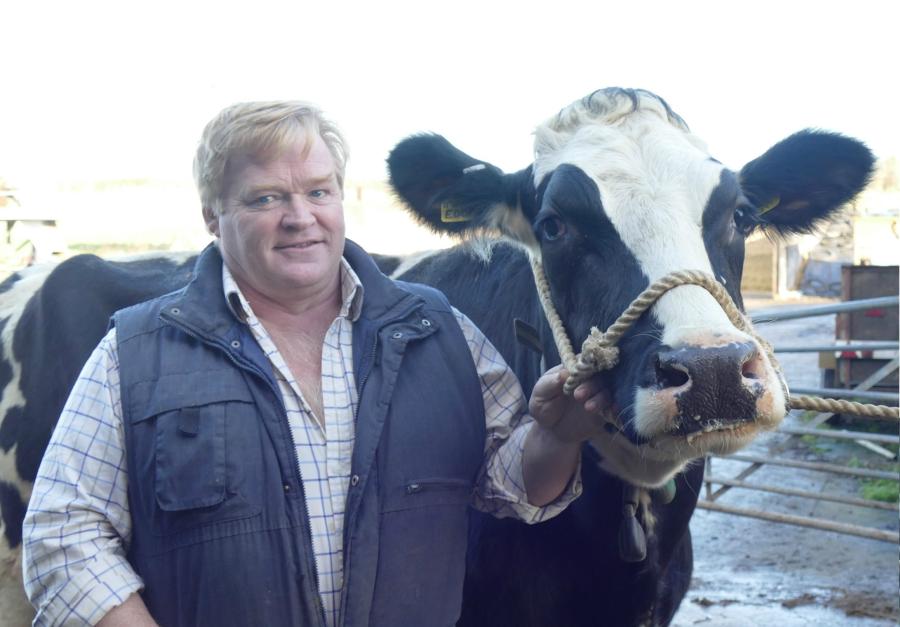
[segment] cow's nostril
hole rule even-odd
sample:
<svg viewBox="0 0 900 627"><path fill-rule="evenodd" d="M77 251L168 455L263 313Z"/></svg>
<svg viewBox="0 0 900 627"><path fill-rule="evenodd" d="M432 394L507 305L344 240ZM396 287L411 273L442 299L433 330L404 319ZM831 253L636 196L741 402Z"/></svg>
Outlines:
<svg viewBox="0 0 900 627"><path fill-rule="evenodd" d="M679 365L664 362L657 358L655 369L657 381L660 388L679 387L684 385L690 380L690 376L684 367Z"/></svg>
<svg viewBox="0 0 900 627"><path fill-rule="evenodd" d="M764 368L763 363L756 349L752 348L748 357L742 364L741 369L741 373L744 378L754 380L762 379L764 375L763 368Z"/></svg>

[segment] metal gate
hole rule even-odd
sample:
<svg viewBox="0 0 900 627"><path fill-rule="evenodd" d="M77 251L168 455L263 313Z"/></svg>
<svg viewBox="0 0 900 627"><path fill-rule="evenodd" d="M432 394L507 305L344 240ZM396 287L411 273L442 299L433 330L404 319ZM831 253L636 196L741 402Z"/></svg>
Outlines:
<svg viewBox="0 0 900 627"><path fill-rule="evenodd" d="M724 504L716 500L731 489L745 489L779 494L789 497L835 502L860 507L897 511L897 505L843 494L832 494L793 489L751 482L748 478L766 465L795 468L854 477L900 481L899 473L850 467L834 464L785 459L777 457L790 447L796 438L811 435L818 437L853 441L877 453L896 459L896 455L881 445L900 445L900 437L895 434L877 434L848 430L827 430L822 427L834 414L822 413L811 417L806 427L782 427L777 431L789 437L773 449L771 456L760 456L740 453L727 456L706 456L705 495L698 502L698 508L841 533L900 544L900 533L866 526L849 524L814 517L785 514ZM804 352L893 351L894 357L851 389L813 388L791 388L793 392L831 397L853 397L880 404L898 405L897 392L875 392L870 389L898 369L898 342L873 342L869 341L807 346L775 346L775 352ZM755 324L880 308L897 307L900 300L896 295L778 311L759 311L750 316ZM714 462L716 458L748 463L746 467L733 477L716 476ZM898 419L885 419L897 425Z"/></svg>

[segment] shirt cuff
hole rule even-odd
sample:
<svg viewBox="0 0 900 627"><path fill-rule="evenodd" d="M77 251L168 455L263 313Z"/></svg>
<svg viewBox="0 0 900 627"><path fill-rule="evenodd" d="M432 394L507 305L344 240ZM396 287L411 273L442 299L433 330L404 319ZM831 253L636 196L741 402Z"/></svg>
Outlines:
<svg viewBox="0 0 900 627"><path fill-rule="evenodd" d="M143 588L143 582L127 561L120 555L106 553L98 555L82 566L38 613L35 619L34 625L96 625L109 611L125 602L129 596Z"/></svg>
<svg viewBox="0 0 900 627"><path fill-rule="evenodd" d="M557 516L582 493L581 468L581 456L579 455L577 465L572 477L563 492L553 501L542 507L534 506L527 501L522 464L525 441L535 423L532 421L514 430L507 441L494 452L485 470L485 476L480 483L480 490L476 491L475 507L498 518L512 517L529 524L539 523Z"/></svg>

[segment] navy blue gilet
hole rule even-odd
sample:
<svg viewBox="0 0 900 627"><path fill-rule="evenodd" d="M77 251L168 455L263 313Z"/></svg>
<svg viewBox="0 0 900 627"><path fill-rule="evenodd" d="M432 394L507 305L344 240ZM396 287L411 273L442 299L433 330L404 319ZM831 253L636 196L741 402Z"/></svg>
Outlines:
<svg viewBox="0 0 900 627"><path fill-rule="evenodd" d="M117 331L130 506L134 532L126 556L146 585L141 597L162 626L323 625L307 511L286 413L270 365L245 325L236 320L224 301L221 277L221 255L211 246L199 257L194 279L184 289L116 313L114 321ZM363 626L452 625L460 613L467 538L467 508L484 454L485 422L482 392L467 343L444 296L431 288L387 280L360 248L348 240L344 255L364 284L363 312L353 326L353 358L359 397L350 486L345 512L344 579L339 624Z"/></svg>

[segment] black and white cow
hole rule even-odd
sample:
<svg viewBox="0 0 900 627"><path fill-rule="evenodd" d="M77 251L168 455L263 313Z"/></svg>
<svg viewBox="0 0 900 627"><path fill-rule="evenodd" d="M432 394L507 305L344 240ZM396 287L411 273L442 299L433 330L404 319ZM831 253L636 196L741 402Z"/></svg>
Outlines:
<svg viewBox="0 0 900 627"><path fill-rule="evenodd" d="M460 152L435 135L415 138L399 145L390 158L392 182L422 220L439 230L462 233L497 231L510 241L481 248L489 257L458 247L396 272L438 286L481 327L509 361L529 392L540 372L541 357L513 339L511 320L517 317L538 330L537 339L549 364L558 359L536 300L525 250L543 258L557 307L577 347L591 325L605 327L647 282L673 269L696 268L715 271L738 301L744 235L754 228L805 231L862 188L872 164L871 154L859 143L832 134L808 133L792 137L735 175L707 156L701 144L662 101L645 92L602 91L563 110L557 118L537 129L538 160L526 170L509 176ZM669 621L691 579L691 547L687 527L701 484L702 465L688 463L708 450L731 450L780 420L785 402L770 366L748 339L734 329L701 288L682 287L666 296L622 344L622 364L611 374L623 428L584 447L584 495L559 518L533 528L502 520L475 520L463 623L493 625L629 625ZM54 267L33 268L8 278L0 289L0 609L24 603L20 571L21 522L41 457L72 384L115 310L183 286L189 280L193 256L152 255L120 263L79 255ZM647 534L647 557L640 562L623 563L616 545L625 485L656 487L672 477L677 487L673 503L663 506L654 492L642 492L640 517ZM378 256L381 269L391 271L397 261ZM731 368L731 378L711 374ZM4 624L19 624L9 613Z"/></svg>
<svg viewBox="0 0 900 627"><path fill-rule="evenodd" d="M106 331L111 313L121 308L181 287L187 283L193 269L195 254L153 254L133 258L126 262L107 261L92 255L80 255L57 264L35 266L10 276L0 286L0 422L0 512L3 524L0 528L0 603L8 626L20 625L33 614L22 590L20 554L23 517L42 456L69 392L86 360Z"/></svg>
<svg viewBox="0 0 900 627"><path fill-rule="evenodd" d="M541 357L517 340L512 320L519 319L538 330L534 338L550 366L560 361L534 288L528 255L542 260L556 308L575 347L579 347L593 325L605 330L648 284L674 270L703 270L717 277L739 306L745 237L757 228L778 234L808 231L863 189L873 168L873 156L860 142L832 133L805 131L792 135L735 173L718 162L663 100L643 90L600 90L568 106L535 130L535 162L512 175L462 152L437 135L414 136L397 145L388 160L393 189L421 222L437 231L465 236L501 235L500 243L487 241L438 253L401 272L401 278L435 285L478 324L515 369L528 393L541 371ZM701 487L705 452L731 453L763 430L775 428L786 413L786 395L778 374L757 342L732 324L708 291L687 285L666 293L621 341L620 364L607 374L619 421L583 448L584 495L557 518L536 526L474 514L462 624L491 626L560 625L667 625L686 592L693 569L689 524ZM640 522L646 535L646 556L641 560L623 516L623 494L635 499L636 486Z"/></svg>

